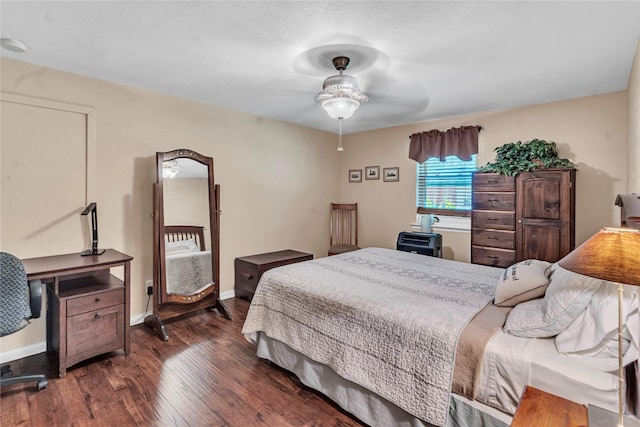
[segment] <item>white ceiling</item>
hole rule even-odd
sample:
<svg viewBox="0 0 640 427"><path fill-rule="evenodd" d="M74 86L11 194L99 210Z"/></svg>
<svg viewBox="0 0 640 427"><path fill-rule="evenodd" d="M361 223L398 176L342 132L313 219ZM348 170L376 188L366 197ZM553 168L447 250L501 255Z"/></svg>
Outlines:
<svg viewBox="0 0 640 427"><path fill-rule="evenodd" d="M326 77L335 73L330 58L345 54L353 59L346 73L354 75L371 99L343 124L345 134L463 114L509 108L622 90L626 90L633 58L640 34L640 1L489 2L311 1L156 1L44 1L0 1L0 36L19 40L26 44L28 52L21 54L2 49L1 56L239 110L336 133L338 126L313 100Z"/></svg>

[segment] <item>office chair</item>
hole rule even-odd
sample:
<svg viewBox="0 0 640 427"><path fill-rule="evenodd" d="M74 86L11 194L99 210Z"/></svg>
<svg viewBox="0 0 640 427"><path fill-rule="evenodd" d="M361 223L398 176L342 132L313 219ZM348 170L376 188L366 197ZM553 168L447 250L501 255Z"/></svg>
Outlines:
<svg viewBox="0 0 640 427"><path fill-rule="evenodd" d="M331 203L330 234L330 247L328 253L329 256L348 252L360 249L358 245L357 205L357 203L349 204L343 204Z"/></svg>
<svg viewBox="0 0 640 427"><path fill-rule="evenodd" d="M16 256L0 251L0 336L4 337L20 330L27 326L31 318L39 318L41 313L42 299L42 283L38 280L27 282L27 275L21 262ZM37 390L47 387L48 383L45 374L29 375L20 375L14 376L10 369L9 365L4 365L0 373L0 387L13 384L37 381Z"/></svg>

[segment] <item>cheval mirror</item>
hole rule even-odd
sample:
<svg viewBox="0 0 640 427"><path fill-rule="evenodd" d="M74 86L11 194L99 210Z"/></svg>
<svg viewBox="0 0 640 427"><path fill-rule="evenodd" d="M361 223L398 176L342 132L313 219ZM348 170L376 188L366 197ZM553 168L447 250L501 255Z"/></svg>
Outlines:
<svg viewBox="0 0 640 427"><path fill-rule="evenodd" d="M157 152L157 181L154 186L154 269L153 314L145 318L145 324L154 330L165 342L169 337L163 322L184 314L203 309L217 309L226 319L231 319L230 313L220 299L219 274L220 253L219 248L220 188L214 180L213 158L204 156L186 148L168 152Z"/></svg>

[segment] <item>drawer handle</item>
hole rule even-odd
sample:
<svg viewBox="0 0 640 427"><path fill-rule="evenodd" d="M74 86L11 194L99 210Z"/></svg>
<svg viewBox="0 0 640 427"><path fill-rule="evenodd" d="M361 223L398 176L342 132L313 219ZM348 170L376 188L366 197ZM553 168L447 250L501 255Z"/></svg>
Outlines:
<svg viewBox="0 0 640 427"><path fill-rule="evenodd" d="M96 303L99 303L100 302L100 298L98 297L96 297L95 300Z"/></svg>
<svg viewBox="0 0 640 427"><path fill-rule="evenodd" d="M498 238L493 236L489 236L488 238L487 236L487 239L492 240L498 240Z"/></svg>
<svg viewBox="0 0 640 427"><path fill-rule="evenodd" d="M97 312L94 317L94 319L97 319L101 317L99 312Z"/></svg>
<svg viewBox="0 0 640 427"><path fill-rule="evenodd" d="M501 219L494 217L489 217L488 220L491 221L498 221Z"/></svg>
<svg viewBox="0 0 640 427"><path fill-rule="evenodd" d="M492 255L487 255L488 258L494 259L498 259L498 256Z"/></svg>
<svg viewBox="0 0 640 427"><path fill-rule="evenodd" d="M250 280L253 279L253 275L250 273L243 273L241 274L246 280Z"/></svg>
<svg viewBox="0 0 640 427"><path fill-rule="evenodd" d="M487 180L487 183L492 184L496 184L500 181L496 180Z"/></svg>

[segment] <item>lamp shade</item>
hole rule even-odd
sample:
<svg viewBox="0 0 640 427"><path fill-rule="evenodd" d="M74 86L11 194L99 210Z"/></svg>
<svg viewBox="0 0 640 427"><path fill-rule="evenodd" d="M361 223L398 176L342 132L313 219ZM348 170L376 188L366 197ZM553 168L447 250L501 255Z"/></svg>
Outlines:
<svg viewBox="0 0 640 427"><path fill-rule="evenodd" d="M579 274L608 281L631 285L640 286L640 230L625 228L603 228L589 239L559 261L558 265L563 268Z"/></svg>
<svg viewBox="0 0 640 427"><path fill-rule="evenodd" d="M360 106L360 102L354 99L345 97L336 97L324 100L321 104L323 109L329 114L329 116L335 119L346 119L350 118L353 114Z"/></svg>

